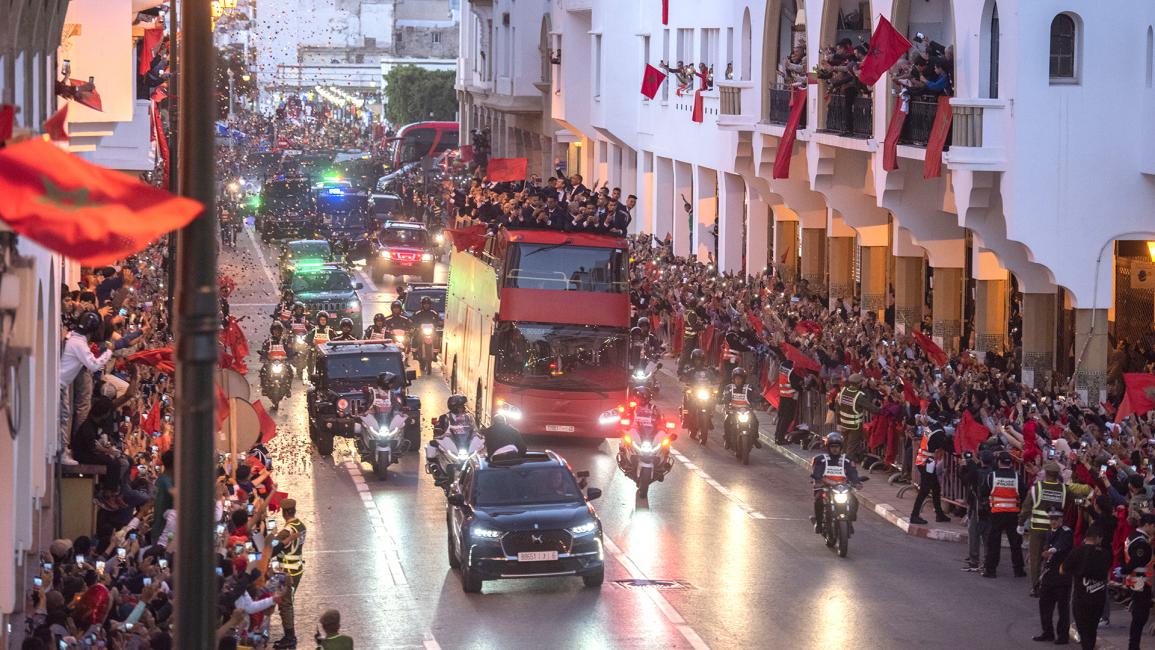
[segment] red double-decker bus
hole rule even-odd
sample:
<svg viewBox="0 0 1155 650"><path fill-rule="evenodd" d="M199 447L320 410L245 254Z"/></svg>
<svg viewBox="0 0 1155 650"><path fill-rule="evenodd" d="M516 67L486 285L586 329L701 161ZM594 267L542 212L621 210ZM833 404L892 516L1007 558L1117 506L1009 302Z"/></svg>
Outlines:
<svg viewBox="0 0 1155 650"><path fill-rule="evenodd" d="M523 434L605 437L599 429L599 418L625 401L628 379L628 246L622 237L538 230L513 230L488 237L483 251L453 252L450 264L442 367L453 391L469 397L481 422L487 422L494 413L503 412Z"/></svg>
<svg viewBox="0 0 1155 650"><path fill-rule="evenodd" d="M406 164L419 161L428 156L437 156L445 151L458 148L459 124L455 122L417 122L400 127L395 136L386 141L385 162L395 170Z"/></svg>

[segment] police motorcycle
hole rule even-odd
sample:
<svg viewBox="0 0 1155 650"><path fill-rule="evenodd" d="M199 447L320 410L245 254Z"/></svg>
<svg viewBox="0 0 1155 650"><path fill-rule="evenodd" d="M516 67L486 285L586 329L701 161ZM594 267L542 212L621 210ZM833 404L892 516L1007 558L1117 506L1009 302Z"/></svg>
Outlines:
<svg viewBox="0 0 1155 650"><path fill-rule="evenodd" d="M273 338L263 356L260 372L261 393L271 401L272 409L278 409L280 402L290 395L293 376L289 368L288 353L283 343L283 327L275 320L271 328Z"/></svg>
<svg viewBox="0 0 1155 650"><path fill-rule="evenodd" d="M448 412L440 417L433 420L434 437L425 448L426 458L426 472L433 477L435 485L442 488L448 495L453 483L472 455L485 449L485 442L471 415L466 412L467 399L460 395L454 395L447 399Z"/></svg>
<svg viewBox="0 0 1155 650"><path fill-rule="evenodd" d="M673 467L673 460L670 453L670 444L678 438L674 432L675 422L662 420L659 411L650 402L649 393L643 389L634 393L636 397L629 410L622 412L618 422L622 432L617 459L619 467L627 477L634 481L637 487L637 499L647 501L649 487L654 481L661 482Z"/></svg>
<svg viewBox="0 0 1155 650"><path fill-rule="evenodd" d="M630 355L631 363L629 385L631 392L644 387L651 396L657 396L660 390L660 384L657 378L657 371L663 367L655 354L656 350L647 349L644 331L641 327L635 326L630 333L631 348ZM649 321L643 317L639 322Z"/></svg>
<svg viewBox="0 0 1155 650"><path fill-rule="evenodd" d="M827 467L820 489L823 505L822 512L821 531L827 547L835 549L839 557L847 557L849 540L853 533L852 520L852 510L854 497L854 488L859 487L869 477L859 477L857 483L851 484L852 477L847 475L844 464L836 467ZM834 439L837 434L830 434L827 439L828 446L835 444L841 445L841 435Z"/></svg>
<svg viewBox="0 0 1155 650"><path fill-rule="evenodd" d="M733 450L738 461L745 465L749 464L751 450L756 446L760 446L758 439L757 421L749 401L744 397L738 394L742 401L735 400L724 405L724 427L726 431L726 437ZM735 383L739 376L745 379L747 373L744 368L738 367L732 371L731 375Z"/></svg>
<svg viewBox="0 0 1155 650"><path fill-rule="evenodd" d="M355 439L357 449L363 460L370 462L377 477L387 481L389 465L399 462L401 456L410 448L410 441L404 437L405 428L412 422L400 390L404 382L392 373L386 372L378 375L376 385L363 388L365 411L360 415L359 434Z"/></svg>
<svg viewBox="0 0 1155 650"><path fill-rule="evenodd" d="M709 371L698 366L689 370L687 376L688 384L685 391L682 409L683 426L690 432L690 437L705 445L712 426L712 417L717 391L716 382ZM691 363L705 362L705 352L697 348L691 354Z"/></svg>
<svg viewBox="0 0 1155 650"><path fill-rule="evenodd" d="M416 355L419 362L419 369L423 375L431 374L432 370L432 364L435 359L437 353L435 343L436 329L433 323L421 323L417 328L419 335L415 344Z"/></svg>

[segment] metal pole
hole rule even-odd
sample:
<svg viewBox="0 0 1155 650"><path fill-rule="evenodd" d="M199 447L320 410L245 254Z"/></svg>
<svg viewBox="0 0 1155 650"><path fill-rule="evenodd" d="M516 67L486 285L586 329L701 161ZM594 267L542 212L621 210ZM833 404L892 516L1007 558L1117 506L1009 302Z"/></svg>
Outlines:
<svg viewBox="0 0 1155 650"><path fill-rule="evenodd" d="M178 158L179 144L176 137L179 114L179 104L180 92L178 87L179 77L178 69L179 45L178 33L179 27L178 15L179 9L177 0L169 0L169 47L170 57L168 69L170 76L168 83L169 126L168 141L169 147L168 190L175 194L179 193L178 174ZM176 288L176 270L177 236L175 232L168 235L167 260L167 311L169 323L173 323L175 318L174 299Z"/></svg>
<svg viewBox="0 0 1155 650"><path fill-rule="evenodd" d="M229 95L228 102L228 124L231 125L234 111L234 72L232 68L227 69L228 85L228 91Z"/></svg>
<svg viewBox="0 0 1155 650"><path fill-rule="evenodd" d="M178 129L180 161L178 169L181 194L202 202L205 210L179 233L177 256L178 268L176 330L177 381L176 386L176 494L177 528L175 578L176 626L174 647L192 649L215 648L217 582L215 574L214 535L214 433L216 429L214 376L217 362L218 308L215 221L215 64L210 3L183 0L180 15L182 51L178 61L181 108Z"/></svg>

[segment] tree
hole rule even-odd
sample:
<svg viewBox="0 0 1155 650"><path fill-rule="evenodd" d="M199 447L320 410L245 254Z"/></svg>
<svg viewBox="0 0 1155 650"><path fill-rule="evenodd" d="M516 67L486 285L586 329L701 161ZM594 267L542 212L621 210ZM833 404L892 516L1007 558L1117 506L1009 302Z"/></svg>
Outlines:
<svg viewBox="0 0 1155 650"><path fill-rule="evenodd" d="M393 67L385 76L386 116L391 124L398 126L414 122L429 120L455 120L458 103L454 86L455 74L452 70L438 71L425 69L410 65Z"/></svg>

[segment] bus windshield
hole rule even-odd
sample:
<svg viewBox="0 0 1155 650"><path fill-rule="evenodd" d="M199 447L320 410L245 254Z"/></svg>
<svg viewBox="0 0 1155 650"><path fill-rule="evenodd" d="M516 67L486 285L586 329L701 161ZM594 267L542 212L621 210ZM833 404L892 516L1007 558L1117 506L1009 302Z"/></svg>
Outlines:
<svg viewBox="0 0 1155 650"><path fill-rule="evenodd" d="M574 246L570 245L522 243L512 246L509 253L504 287L509 288L540 289L610 293L622 293L627 291L627 258L624 249L614 248Z"/></svg>
<svg viewBox="0 0 1155 650"><path fill-rule="evenodd" d="M604 393L625 389L627 377L627 330L623 328L566 325L542 323L519 323L503 322L498 325L494 335L495 379L500 382L527 388L554 390L589 391Z"/></svg>

